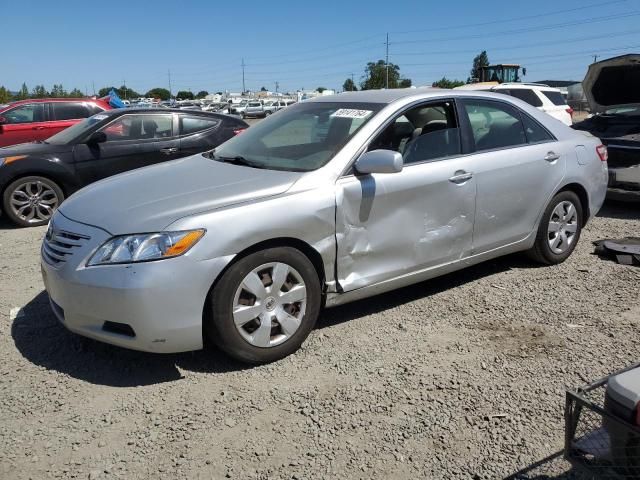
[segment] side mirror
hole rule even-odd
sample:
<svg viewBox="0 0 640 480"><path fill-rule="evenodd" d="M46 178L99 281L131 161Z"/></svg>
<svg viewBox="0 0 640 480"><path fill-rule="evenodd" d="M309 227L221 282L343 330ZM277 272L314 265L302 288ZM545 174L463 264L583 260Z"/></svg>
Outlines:
<svg viewBox="0 0 640 480"><path fill-rule="evenodd" d="M107 141L107 134L102 131L96 131L90 136L86 143L89 144L96 144L103 143Z"/></svg>
<svg viewBox="0 0 640 480"><path fill-rule="evenodd" d="M8 124L9 123L7 118L3 116L0 116L0 125Z"/></svg>
<svg viewBox="0 0 640 480"><path fill-rule="evenodd" d="M361 174L382 173L396 173L402 171L403 167L403 160L402 156L399 152L389 150L379 149L366 152L355 162L355 171Z"/></svg>

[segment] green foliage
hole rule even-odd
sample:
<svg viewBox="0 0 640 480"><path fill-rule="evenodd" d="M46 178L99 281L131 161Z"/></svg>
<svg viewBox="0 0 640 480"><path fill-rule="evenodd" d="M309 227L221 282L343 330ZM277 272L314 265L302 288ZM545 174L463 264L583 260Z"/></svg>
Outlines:
<svg viewBox="0 0 640 480"><path fill-rule="evenodd" d="M178 91L177 95L176 93L176 98L179 98L183 100L193 100L194 98L194 96L192 92L190 91Z"/></svg>
<svg viewBox="0 0 640 480"><path fill-rule="evenodd" d="M319 93L321 93L326 90L328 89L324 87L319 87L315 90Z"/></svg>
<svg viewBox="0 0 640 480"><path fill-rule="evenodd" d="M267 87L262 86L260 90L260 91L264 92L269 91L265 88Z"/></svg>
<svg viewBox="0 0 640 480"><path fill-rule="evenodd" d="M386 88L387 68L384 60L380 60L377 62L369 62L365 69L365 80L361 84L361 89L364 90ZM407 86L411 86L411 79L401 79L400 74L400 66L390 63L388 65L388 86L390 89L397 88L406 88Z"/></svg>
<svg viewBox="0 0 640 480"><path fill-rule="evenodd" d="M43 85L36 85L33 89L31 94L31 98L45 98L49 96L49 93Z"/></svg>
<svg viewBox="0 0 640 480"><path fill-rule="evenodd" d="M81 98L85 97L85 95L82 91L77 88L74 88L73 90L68 93L68 97L73 98Z"/></svg>
<svg viewBox="0 0 640 480"><path fill-rule="evenodd" d="M200 99L205 97L210 94L209 93L208 91L202 90L197 93L196 98Z"/></svg>
<svg viewBox="0 0 640 480"><path fill-rule="evenodd" d="M351 78L347 78L344 83L343 86L343 90L346 91L356 91L358 90L355 84Z"/></svg>
<svg viewBox="0 0 640 480"><path fill-rule="evenodd" d="M98 90L98 97L104 97L108 95L112 88L116 88L114 87L105 87Z"/></svg>
<svg viewBox="0 0 640 480"><path fill-rule="evenodd" d="M12 99L12 97L8 89L7 90L4 86L0 86L0 104L10 102Z"/></svg>
<svg viewBox="0 0 640 480"><path fill-rule="evenodd" d="M480 79L481 66L482 67L490 65L488 56L486 50L481 51L473 60L473 64L472 68L470 72L470 76L467 80L467 83L471 83L475 79Z"/></svg>
<svg viewBox="0 0 640 480"><path fill-rule="evenodd" d="M16 97L19 100L21 100L29 98L29 92L26 83L23 83L21 88L18 93Z"/></svg>
<svg viewBox="0 0 640 480"><path fill-rule="evenodd" d="M63 84L54 84L50 93L51 97L56 98L63 98L68 96L66 91L62 85Z"/></svg>
<svg viewBox="0 0 640 480"><path fill-rule="evenodd" d="M145 97L159 98L162 100L169 100L170 96L170 93L168 89L156 87L146 92Z"/></svg>
<svg viewBox="0 0 640 480"><path fill-rule="evenodd" d="M460 80L454 79L449 79L445 77L443 77L443 78L437 81L432 83L432 86L435 87L443 88L447 89L451 89L455 87L461 86L465 84L465 82Z"/></svg>

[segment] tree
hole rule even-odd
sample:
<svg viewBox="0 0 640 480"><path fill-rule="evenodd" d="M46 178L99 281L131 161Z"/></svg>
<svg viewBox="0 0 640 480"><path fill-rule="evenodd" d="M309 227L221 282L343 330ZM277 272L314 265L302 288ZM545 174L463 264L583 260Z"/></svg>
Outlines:
<svg viewBox="0 0 640 480"><path fill-rule="evenodd" d="M58 98L63 98L67 96L67 93L64 89L63 85L61 84L54 84L51 91L51 97Z"/></svg>
<svg viewBox="0 0 640 480"><path fill-rule="evenodd" d="M324 87L319 87L315 90L319 93L321 93L326 90L328 89Z"/></svg>
<svg viewBox="0 0 640 480"><path fill-rule="evenodd" d="M8 89L7 90L4 86L0 86L0 104L5 103L11 101L12 97Z"/></svg>
<svg viewBox="0 0 640 480"><path fill-rule="evenodd" d="M178 94L177 92L176 97L181 99L184 100L193 100L194 98L194 96L192 92L190 91L178 91Z"/></svg>
<svg viewBox="0 0 640 480"><path fill-rule="evenodd" d="M82 91L77 88L74 88L73 90L69 92L68 96L71 98L80 98L85 97L85 95Z"/></svg>
<svg viewBox="0 0 640 480"><path fill-rule="evenodd" d="M260 90L260 91L264 92L268 92L267 91L266 87L262 86Z"/></svg>
<svg viewBox="0 0 640 480"><path fill-rule="evenodd" d="M204 98L209 95L209 92L204 90L197 92L196 98L200 98L198 99Z"/></svg>
<svg viewBox="0 0 640 480"><path fill-rule="evenodd" d="M116 87L105 87L98 90L98 97L104 97L108 95L111 90L115 88Z"/></svg>
<svg viewBox="0 0 640 480"><path fill-rule="evenodd" d="M471 83L475 79L480 79L481 67L489 66L489 59L486 50L484 50L476 56L473 60L473 64L472 68L470 72L470 77L467 79L467 83Z"/></svg>
<svg viewBox="0 0 640 480"><path fill-rule="evenodd" d="M380 60L377 62L369 62L365 69L365 80L361 84L361 89L364 90L386 88L387 68L386 64L384 60ZM404 88L407 86L411 86L411 79L401 79L400 74L400 66L390 63L388 65L388 88Z"/></svg>
<svg viewBox="0 0 640 480"><path fill-rule="evenodd" d="M31 95L32 98L44 98L48 96L49 96L49 94L45 87L42 85L36 85L33 89Z"/></svg>
<svg viewBox="0 0 640 480"><path fill-rule="evenodd" d="M443 77L443 78L437 81L432 83L432 86L442 88L449 89L460 86L465 84L465 82L457 79L453 80Z"/></svg>
<svg viewBox="0 0 640 480"><path fill-rule="evenodd" d="M21 100L29 98L29 92L26 83L23 83L21 88L18 93L16 97L19 100Z"/></svg>
<svg viewBox="0 0 640 480"><path fill-rule="evenodd" d="M355 84L351 78L347 78L344 83L343 86L343 90L346 91L357 91L357 88Z"/></svg>
<svg viewBox="0 0 640 480"><path fill-rule="evenodd" d="M145 97L158 98L162 100L169 100L170 98L170 93L168 89L156 87L146 92Z"/></svg>

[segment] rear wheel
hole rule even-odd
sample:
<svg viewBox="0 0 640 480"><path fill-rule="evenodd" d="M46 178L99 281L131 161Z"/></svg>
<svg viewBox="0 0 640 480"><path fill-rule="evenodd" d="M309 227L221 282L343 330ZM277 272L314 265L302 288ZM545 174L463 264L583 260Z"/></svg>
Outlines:
<svg viewBox="0 0 640 480"><path fill-rule="evenodd" d="M315 324L320 310L321 302L320 281L313 265L306 256L296 249L288 247L279 247L256 252L237 261L220 278L210 296L209 306L211 314L205 330L210 340L232 357L245 362L258 364L271 362L282 358L296 351L307 337Z"/></svg>
<svg viewBox="0 0 640 480"><path fill-rule="evenodd" d="M64 199L64 195L60 187L50 179L39 176L29 176L17 179L6 188L3 194L3 210L12 221L18 225L23 227L44 225L48 223L55 210Z"/></svg>
<svg viewBox="0 0 640 480"><path fill-rule="evenodd" d="M577 195L569 190L557 194L548 205L542 217L534 246L528 253L531 258L541 263L548 264L559 264L566 260L574 250L581 234L583 214L582 205Z"/></svg>

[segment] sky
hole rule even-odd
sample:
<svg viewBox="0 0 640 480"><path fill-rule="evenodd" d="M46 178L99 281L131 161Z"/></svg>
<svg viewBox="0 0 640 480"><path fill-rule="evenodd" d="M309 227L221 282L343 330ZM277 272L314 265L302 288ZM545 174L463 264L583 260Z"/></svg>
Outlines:
<svg viewBox="0 0 640 480"><path fill-rule="evenodd" d="M38 83L50 90L55 82L69 90L77 88L91 95L101 87L125 85L141 93L155 87L170 87L174 94L179 90L241 92L243 58L246 89L275 91L277 81L281 92L322 87L341 90L344 81L352 76L359 85L367 62L385 58L387 32L389 36L389 61L400 66L401 75L421 87L443 77L467 79L474 55L486 49L491 63L518 63L527 68L525 81L554 80L582 80L589 64L597 54L599 59L640 51L640 0L578 0L496 1L459 0L455 2L389 0L383 2L354 0L332 1L195 1L74 1L0 0L0 30L3 40L0 52L0 84L16 92L24 81L30 90Z"/></svg>

